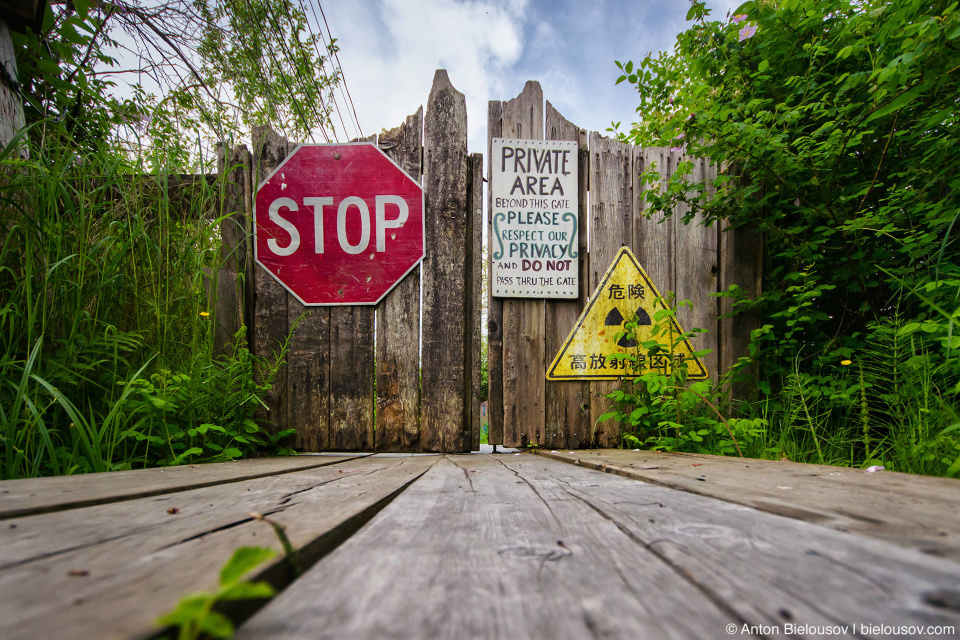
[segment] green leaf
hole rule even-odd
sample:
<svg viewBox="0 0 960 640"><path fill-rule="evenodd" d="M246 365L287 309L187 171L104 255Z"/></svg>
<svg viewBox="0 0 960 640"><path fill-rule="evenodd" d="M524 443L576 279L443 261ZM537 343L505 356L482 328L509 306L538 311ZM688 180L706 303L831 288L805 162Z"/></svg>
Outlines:
<svg viewBox="0 0 960 640"><path fill-rule="evenodd" d="M200 625L200 630L216 638L229 638L233 636L234 630L232 622L222 613L215 611L210 611Z"/></svg>
<svg viewBox="0 0 960 640"><path fill-rule="evenodd" d="M260 564L276 556L277 552L272 549L263 547L245 546L237 549L221 570L220 575L220 584L226 587L234 585L248 572Z"/></svg>
<svg viewBox="0 0 960 640"><path fill-rule="evenodd" d="M240 581L218 592L217 596L219 600L231 600L260 599L273 597L276 593L275 589L268 583L264 581L252 582Z"/></svg>
<svg viewBox="0 0 960 640"><path fill-rule="evenodd" d="M195 621L199 618L203 611L213 600L213 594L199 593L189 595L180 600L174 610L158 619L155 623L160 626L172 626L179 625Z"/></svg>
<svg viewBox="0 0 960 640"><path fill-rule="evenodd" d="M78 14L81 19L86 20L89 13L89 10L93 0L74 0L73 5Z"/></svg>
<svg viewBox="0 0 960 640"><path fill-rule="evenodd" d="M235 447L231 447L224 450L223 455L230 458L237 458L243 455L241 450Z"/></svg>
<svg viewBox="0 0 960 640"><path fill-rule="evenodd" d="M917 98L926 90L930 87L929 83L924 83L899 95L889 102L872 113L863 123L866 124L891 113L904 107Z"/></svg>
<svg viewBox="0 0 960 640"><path fill-rule="evenodd" d="M768 60L764 59L759 63L758 67L758 71L761 72L767 69L770 65Z"/></svg>

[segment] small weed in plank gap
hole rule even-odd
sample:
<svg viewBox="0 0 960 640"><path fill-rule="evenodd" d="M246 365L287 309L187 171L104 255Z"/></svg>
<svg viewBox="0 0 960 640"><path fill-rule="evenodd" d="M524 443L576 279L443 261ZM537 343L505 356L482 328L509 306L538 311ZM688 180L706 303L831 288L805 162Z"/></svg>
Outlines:
<svg viewBox="0 0 960 640"><path fill-rule="evenodd" d="M215 591L194 593L183 598L174 610L158 619L157 624L166 627L178 627L177 640L196 640L201 637L230 638L234 632L234 625L230 618L215 608L223 602L250 600L260 600L272 598L277 590L267 581L249 582L241 578L263 563L274 558L278 553L272 549L261 547L245 546L237 549L221 570L219 578L220 587ZM269 524L280 542L295 578L303 574L283 525L261 514L253 512L249 515L256 520Z"/></svg>

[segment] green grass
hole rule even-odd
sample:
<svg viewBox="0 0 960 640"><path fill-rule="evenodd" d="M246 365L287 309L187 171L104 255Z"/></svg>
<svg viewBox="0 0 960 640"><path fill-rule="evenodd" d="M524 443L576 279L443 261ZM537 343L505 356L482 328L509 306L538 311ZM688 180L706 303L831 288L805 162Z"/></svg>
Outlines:
<svg viewBox="0 0 960 640"><path fill-rule="evenodd" d="M160 172L144 177L145 168L109 150L81 157L61 147L30 149L30 160L21 160L13 152L15 141L0 156L0 233L4 238L0 251L0 479L103 471L239 457L271 442L252 418L284 354L267 363L251 356L241 333L229 354L213 357L214 302L207 292L215 290L220 258L218 181L199 179L185 184L178 174Z"/></svg>
<svg viewBox="0 0 960 640"><path fill-rule="evenodd" d="M609 395L616 402L606 417L619 420L623 446L724 455L737 455L737 445L746 457L857 467L881 465L889 470L950 477L960 476L960 360L955 323L960 311L949 312L925 295L930 311L908 322L899 317L873 324L864 348L844 359L813 354L805 361L778 362L767 351L765 367L787 373L774 380L761 382L759 399L749 402L729 402L722 383L713 387L701 381L684 390L682 374L646 373ZM952 302L960 293L960 282L942 279L924 288ZM727 420L718 420L717 407L722 408Z"/></svg>

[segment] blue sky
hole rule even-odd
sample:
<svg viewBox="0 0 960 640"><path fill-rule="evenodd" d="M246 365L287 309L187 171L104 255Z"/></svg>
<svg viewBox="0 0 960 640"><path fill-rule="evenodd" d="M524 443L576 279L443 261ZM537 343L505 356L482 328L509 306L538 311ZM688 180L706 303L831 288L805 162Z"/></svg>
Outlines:
<svg viewBox="0 0 960 640"><path fill-rule="evenodd" d="M546 97L566 117L581 127L603 131L614 121L632 122L637 102L635 91L625 83L614 86L619 72L613 61L639 60L651 51L672 49L676 34L688 27L684 19L690 5L688 0L409 0L356 0L323 3L329 25L340 46L339 56L364 134L395 126L427 100L435 68L446 68L455 87L466 94L470 152L485 152L487 100L514 98L528 79L540 81ZM743 0L707 0L715 18L722 18Z"/></svg>

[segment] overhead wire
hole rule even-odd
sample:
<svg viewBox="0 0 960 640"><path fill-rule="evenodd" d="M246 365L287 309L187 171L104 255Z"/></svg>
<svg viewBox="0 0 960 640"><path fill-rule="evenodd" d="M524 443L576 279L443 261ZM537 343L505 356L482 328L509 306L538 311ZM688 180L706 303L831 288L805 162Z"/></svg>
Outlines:
<svg viewBox="0 0 960 640"><path fill-rule="evenodd" d="M323 118L320 112L318 111L315 103L311 102L311 107L314 115L319 122L323 134L327 142L330 142L329 137L323 127ZM273 22L274 26L280 31L280 21L269 2L265 2L264 5ZM293 61L293 55L287 47L285 39L281 36L280 41L281 47L288 61ZM302 71L298 65L294 64L295 73L302 83L305 89L308 81L304 76ZM287 22L291 28L293 33L297 33L292 21L292 17L288 13ZM312 130L307 132L313 142L315 142ZM288 88L291 92L291 99L296 100L291 90L288 83ZM300 116L303 118L302 111Z"/></svg>
<svg viewBox="0 0 960 640"><path fill-rule="evenodd" d="M308 13L303 0L298 0L301 8L307 20L308 32L310 33L313 44L316 51L322 67L326 74L326 60L329 59L329 48L327 48L326 40L323 35L323 30L316 16L316 12L312 11ZM311 13L316 24L319 36L324 43L324 45L328 52L326 55L321 52L317 44L309 19ZM334 108L337 108L335 91L331 88L330 95ZM337 67L331 63L333 71L333 77L338 78ZM344 81L341 68L338 83ZM356 128L358 136L362 136L358 122ZM341 123L345 126L341 116ZM338 109L338 116L340 115ZM332 126L332 117L331 124Z"/></svg>
<svg viewBox="0 0 960 640"><path fill-rule="evenodd" d="M340 70L340 74L342 81L342 90L346 90L346 95L351 107L353 114L353 118L361 137L363 136L352 98L350 94L345 75L336 50L333 53L336 63ZM326 26L328 34L333 41L333 36L323 10L320 0L317 0L317 4L320 10L321 16Z"/></svg>
<svg viewBox="0 0 960 640"><path fill-rule="evenodd" d="M339 104L337 101L335 93L332 93L335 110L346 134L347 128ZM326 38L323 34L323 30L318 21L318 27L320 27L320 35L326 49L329 51L333 44L333 39L332 35L329 31L329 27L327 27L327 35L330 40L329 45ZM339 75L341 80L341 95L343 90L342 86L345 82L345 78L343 72L342 67L339 67ZM338 65L334 62L334 58L329 58L330 63L334 70L334 73L338 73ZM359 122L357 126L358 137L362 137L362 132L359 127ZM317 0L318 7L320 8L322 15L322 8ZM348 111L348 117L350 115Z"/></svg>
<svg viewBox="0 0 960 640"><path fill-rule="evenodd" d="M280 72L281 78L286 86L295 109L299 112L301 119L306 120L306 119L301 108L286 77L281 67ZM268 38L266 42L272 58L276 59L276 54ZM250 15L255 15L255 12L251 3L250 0L244 0L247 6L250 11ZM254 34L256 32L256 26L248 24L248 26L252 28ZM266 75L264 75L264 80L267 80Z"/></svg>

